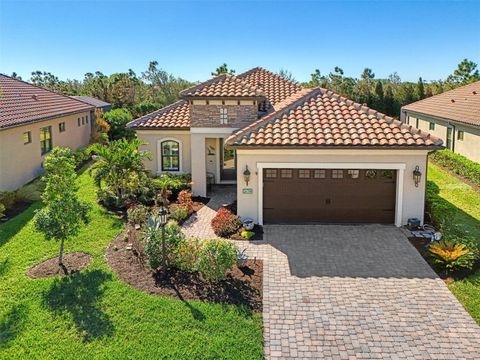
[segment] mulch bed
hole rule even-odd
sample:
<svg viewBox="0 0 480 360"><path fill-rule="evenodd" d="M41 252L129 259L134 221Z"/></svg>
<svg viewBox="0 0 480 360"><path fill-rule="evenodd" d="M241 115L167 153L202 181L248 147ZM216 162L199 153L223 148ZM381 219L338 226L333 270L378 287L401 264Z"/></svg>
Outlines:
<svg viewBox="0 0 480 360"><path fill-rule="evenodd" d="M82 252L74 252L72 253L64 254L63 261L64 268L60 267L58 263L58 256L47 260L32 267L27 273L28 276L32 278L45 278L55 276L63 276L70 275L76 272L80 271L88 266L92 259L91 256Z"/></svg>
<svg viewBox="0 0 480 360"><path fill-rule="evenodd" d="M445 270L441 270L437 268L431 263L427 253L426 247L430 241L424 238L419 238L411 237L408 238L410 242L435 272L447 285L452 283L456 280L460 280L465 278L479 270L480 270L480 261L476 263L472 270L459 270L453 273L446 272Z"/></svg>
<svg viewBox="0 0 480 360"><path fill-rule="evenodd" d="M137 289L152 294L172 297L182 300L199 300L208 302L238 305L243 305L252 311L259 313L262 309L262 292L263 264L261 260L247 260L245 267L240 268L236 265L228 274L226 279L216 283L205 282L198 273L192 273L184 272L178 269L170 269L164 278L161 271L154 271L144 264L132 250L127 250L127 242L122 234L114 239L108 247L105 255L108 265L124 282Z"/></svg>
<svg viewBox="0 0 480 360"><path fill-rule="evenodd" d="M241 229L234 234L230 236L230 239L234 240L245 241L256 241L263 240L263 227L260 225L255 224L253 229L252 231L256 233L248 240L241 236L242 229Z"/></svg>

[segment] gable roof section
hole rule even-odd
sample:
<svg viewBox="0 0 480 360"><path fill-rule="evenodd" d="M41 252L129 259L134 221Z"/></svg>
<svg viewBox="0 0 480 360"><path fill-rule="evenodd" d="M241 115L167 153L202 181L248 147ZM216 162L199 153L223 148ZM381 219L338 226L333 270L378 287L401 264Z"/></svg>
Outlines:
<svg viewBox="0 0 480 360"><path fill-rule="evenodd" d="M200 84L184 90L179 94L184 97L255 97L262 96L262 93L255 87L235 76L228 74L222 74Z"/></svg>
<svg viewBox="0 0 480 360"><path fill-rule="evenodd" d="M441 147L441 140L424 132L402 123L398 120L377 112L322 88L306 90L301 97L292 100L290 104L274 112L231 135L225 142L229 145L243 147L340 147L377 148L381 147L394 148L436 148Z"/></svg>
<svg viewBox="0 0 480 360"><path fill-rule="evenodd" d="M476 126L480 126L480 80L471 84L464 86L436 95L410 104L402 107L402 110L413 111L428 115L435 116Z"/></svg>
<svg viewBox="0 0 480 360"><path fill-rule="evenodd" d="M261 90L267 100L265 107L261 110L265 111L278 110L277 104L283 101L297 92L302 90L302 88L298 83L284 78L279 75L264 69L259 66L237 76L239 78L251 85Z"/></svg>
<svg viewBox="0 0 480 360"><path fill-rule="evenodd" d="M128 123L127 126L131 128L144 129L153 129L157 128L168 129L188 129L190 126L190 109L188 101L184 100L180 100L170 105L143 116Z"/></svg>
<svg viewBox="0 0 480 360"><path fill-rule="evenodd" d="M111 104L109 103L93 97L87 96L70 96L75 99L86 103L90 105L94 106L98 108L99 107L111 106Z"/></svg>
<svg viewBox="0 0 480 360"><path fill-rule="evenodd" d="M0 129L13 127L57 117L89 110L93 108L92 106L80 101L28 83L2 74L0 74Z"/></svg>

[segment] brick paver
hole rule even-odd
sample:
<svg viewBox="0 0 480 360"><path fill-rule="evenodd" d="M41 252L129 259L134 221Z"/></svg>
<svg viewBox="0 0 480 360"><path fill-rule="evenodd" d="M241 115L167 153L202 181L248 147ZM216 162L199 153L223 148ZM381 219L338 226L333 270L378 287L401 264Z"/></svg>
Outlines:
<svg viewBox="0 0 480 360"><path fill-rule="evenodd" d="M267 359L314 358L324 359L480 359L480 328L448 289L408 241L402 231L392 226L368 225L356 226L324 225L265 225L264 241L255 242L236 241L239 248L246 248L249 256L264 259L263 311L265 355ZM220 206L235 200L235 188L222 187L215 190L211 201L183 226L185 235L206 238L216 237L209 224Z"/></svg>
<svg viewBox="0 0 480 360"><path fill-rule="evenodd" d="M356 226L323 226L305 225L291 226L265 226L265 240L261 242L236 242L241 247L246 248L249 255L264 259L264 333L266 358L273 359L303 358L330 359L480 359L480 328L407 240L400 230L394 227L374 225Z"/></svg>
<svg viewBox="0 0 480 360"><path fill-rule="evenodd" d="M210 225L211 221L220 207L231 204L236 198L236 187L233 185L219 185L214 187L212 192L209 196L211 200L195 214L192 215L182 226L182 230L187 237L196 237L204 239L213 238L217 237L214 233Z"/></svg>

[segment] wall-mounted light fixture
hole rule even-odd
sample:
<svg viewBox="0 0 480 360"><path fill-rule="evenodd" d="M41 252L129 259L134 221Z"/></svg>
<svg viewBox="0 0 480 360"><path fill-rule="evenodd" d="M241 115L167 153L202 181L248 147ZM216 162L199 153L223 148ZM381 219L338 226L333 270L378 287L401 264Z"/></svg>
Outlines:
<svg viewBox="0 0 480 360"><path fill-rule="evenodd" d="M248 186L249 180L250 182L250 177L251 173L248 168L248 165L246 165L246 168L244 172L243 171L244 180L247 186Z"/></svg>
<svg viewBox="0 0 480 360"><path fill-rule="evenodd" d="M420 171L418 164L415 168L415 170L413 172L413 178L415 185L415 187L418 187L421 179L421 175L422 175Z"/></svg>

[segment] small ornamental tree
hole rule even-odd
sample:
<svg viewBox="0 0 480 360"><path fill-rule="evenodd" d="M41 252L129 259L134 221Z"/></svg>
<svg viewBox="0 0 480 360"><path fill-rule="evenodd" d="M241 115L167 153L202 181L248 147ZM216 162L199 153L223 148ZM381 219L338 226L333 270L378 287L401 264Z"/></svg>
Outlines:
<svg viewBox="0 0 480 360"><path fill-rule="evenodd" d="M43 178L46 184L45 190L42 195L42 200L45 207L35 212L34 222L36 229L42 233L46 240L56 240L60 241L59 261L59 266L66 270L63 264L63 259L64 245L65 241L77 235L82 224L88 223L89 219L88 217L89 205L80 201L77 196L78 187L76 183L75 161L71 150L67 148L60 148L56 147L52 151L46 158L44 162L44 167L46 172Z"/></svg>

